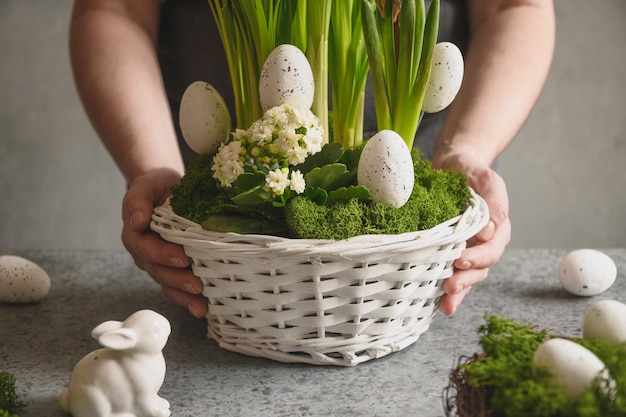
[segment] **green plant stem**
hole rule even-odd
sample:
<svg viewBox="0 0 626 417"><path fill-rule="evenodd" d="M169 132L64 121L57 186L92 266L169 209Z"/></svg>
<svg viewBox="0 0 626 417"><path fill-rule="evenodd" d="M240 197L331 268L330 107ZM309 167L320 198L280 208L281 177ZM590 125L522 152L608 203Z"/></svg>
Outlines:
<svg viewBox="0 0 626 417"><path fill-rule="evenodd" d="M375 7L371 0L363 0L363 28L369 61L372 73L378 130L389 129L396 131L404 140L409 148L413 146L415 135L423 114L421 110L426 87L430 74L433 52L437 39L440 5L438 0L433 0L424 19L425 9L424 0L403 0L401 4L399 26L393 20L393 1L379 2L382 10Z"/></svg>
<svg viewBox="0 0 626 417"><path fill-rule="evenodd" d="M382 55L382 45L377 26L375 12L375 5L369 0L362 0L362 19L364 38L371 71L378 129L381 130L391 128L391 110Z"/></svg>
<svg viewBox="0 0 626 417"><path fill-rule="evenodd" d="M333 140L342 143L344 148L349 148L359 145L363 139L363 122L365 87L369 66L362 33L361 12L360 0L342 0L334 2L331 15L329 54L329 75L332 86L333 130Z"/></svg>
<svg viewBox="0 0 626 417"><path fill-rule="evenodd" d="M328 39L330 24L331 9L333 0L307 0L307 25L308 31L306 55L310 63L314 79L314 98L311 111L320 119L325 134L325 143L328 142L329 125L328 120Z"/></svg>
<svg viewBox="0 0 626 417"><path fill-rule="evenodd" d="M428 81L430 77L433 53L437 40L439 26L440 4L439 0L433 0L428 10L424 30L420 61L419 67L417 69L417 76L415 83L408 99L413 110L404 115L401 122L399 120L397 133L401 135L409 147L413 147L414 138L423 115L422 106ZM397 116L401 117L401 113Z"/></svg>

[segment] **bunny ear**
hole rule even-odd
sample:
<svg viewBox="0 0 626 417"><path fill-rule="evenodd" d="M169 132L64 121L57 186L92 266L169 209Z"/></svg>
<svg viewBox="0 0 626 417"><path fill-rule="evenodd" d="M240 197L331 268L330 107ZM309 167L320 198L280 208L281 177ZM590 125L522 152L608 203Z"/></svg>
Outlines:
<svg viewBox="0 0 626 417"><path fill-rule="evenodd" d="M121 327L123 328L114 329L101 334L98 338L98 342L104 347L116 350L126 350L135 346L137 342L137 334L133 329Z"/></svg>
<svg viewBox="0 0 626 417"><path fill-rule="evenodd" d="M115 321L111 320L112 321L107 321L102 323L97 326L92 330L91 335L94 339L98 340L101 335L105 333L122 327L123 323L119 321Z"/></svg>

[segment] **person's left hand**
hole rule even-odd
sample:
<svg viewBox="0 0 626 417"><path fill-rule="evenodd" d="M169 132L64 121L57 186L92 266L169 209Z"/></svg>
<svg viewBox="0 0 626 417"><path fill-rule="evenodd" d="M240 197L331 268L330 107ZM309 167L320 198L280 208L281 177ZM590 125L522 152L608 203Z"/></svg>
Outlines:
<svg viewBox="0 0 626 417"><path fill-rule="evenodd" d="M494 170L468 155L457 157L449 157L443 160L433 160L433 168L454 168L466 174L469 184L486 202L488 206L490 219L486 226L475 236L468 241L467 247L462 253L461 257L454 262L455 270L453 276L445 280L443 286L444 294L440 301L439 310L447 315L453 315L465 296L470 290L472 286L484 281L487 277L489 268L499 260L511 238L511 225L508 213L509 209L508 196L504 180Z"/></svg>

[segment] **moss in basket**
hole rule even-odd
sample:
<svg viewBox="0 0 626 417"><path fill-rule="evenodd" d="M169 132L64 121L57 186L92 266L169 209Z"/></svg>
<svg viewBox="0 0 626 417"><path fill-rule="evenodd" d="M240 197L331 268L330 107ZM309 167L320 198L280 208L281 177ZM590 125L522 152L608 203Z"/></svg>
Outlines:
<svg viewBox="0 0 626 417"><path fill-rule="evenodd" d="M270 200L258 201L258 205L236 205L218 186L212 174L210 157L199 156L188 168L180 184L173 189L172 208L179 215L201 224L205 229L224 232L275 234L301 238L322 239L342 239L365 234L395 234L430 228L459 214L467 206L470 196L465 176L453 170L433 170L429 161L420 158L419 151L413 150L414 170L416 179L411 197L404 206L397 208L384 203L371 204L369 200L369 190L349 184L354 181L359 152L358 148L345 151L336 143L324 147L320 153L313 155L297 167L314 176L319 165L336 167L328 176L346 176L347 186L336 187L336 181L322 180L325 184L307 189L302 196L295 196L282 205ZM329 164L328 159L337 160L337 164Z"/></svg>
<svg viewBox="0 0 626 417"><path fill-rule="evenodd" d="M479 417L485 416L506 417L538 416L547 417L579 417L626 416L626 346L576 338L569 338L594 352L605 364L615 382L615 388L610 391L602 388L599 381L586 391L576 403L568 402L548 370L533 368L532 361L535 350L546 339L559 336L532 326L521 324L511 319L494 315L486 315L486 324L479 327L481 353L469 358L462 358L458 367L451 373L450 384L447 390L447 415L455 408L457 415Z"/></svg>

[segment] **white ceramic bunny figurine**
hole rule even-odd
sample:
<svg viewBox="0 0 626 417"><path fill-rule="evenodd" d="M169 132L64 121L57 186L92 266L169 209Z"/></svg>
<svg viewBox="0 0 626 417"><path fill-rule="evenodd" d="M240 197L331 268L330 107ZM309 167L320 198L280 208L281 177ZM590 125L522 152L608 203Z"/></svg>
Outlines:
<svg viewBox="0 0 626 417"><path fill-rule="evenodd" d="M164 380L166 367L162 350L166 344L171 331L170 323L165 317L151 310L141 310L130 315L124 322L116 321L107 321L94 328L91 335L104 347L89 354L79 361L73 370L68 388L64 389L60 398L60 405L64 412L76 417L170 417L169 402L157 395Z"/></svg>

